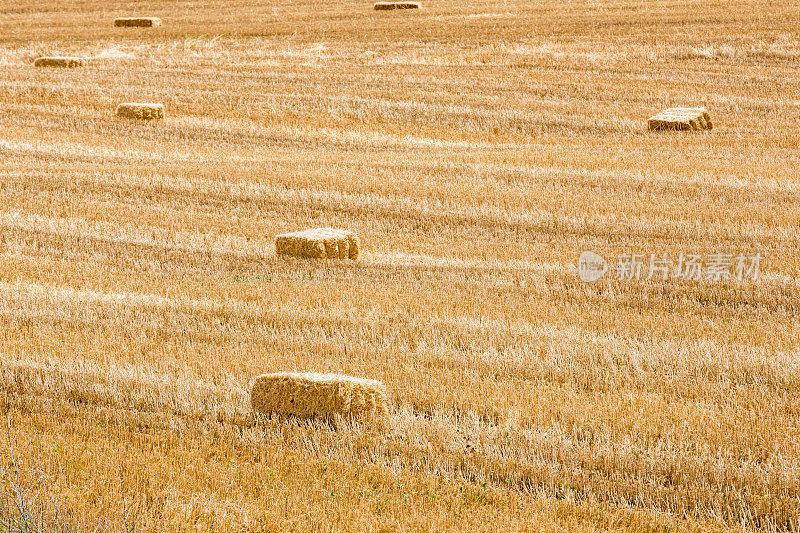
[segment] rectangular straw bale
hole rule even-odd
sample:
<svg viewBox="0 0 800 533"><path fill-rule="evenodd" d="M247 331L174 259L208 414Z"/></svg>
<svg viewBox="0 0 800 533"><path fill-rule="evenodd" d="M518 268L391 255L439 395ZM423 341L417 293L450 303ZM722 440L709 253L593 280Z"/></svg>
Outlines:
<svg viewBox="0 0 800 533"><path fill-rule="evenodd" d="M34 64L35 67L59 67L72 68L79 67L84 65L84 59L78 57L56 56L46 56L35 59Z"/></svg>
<svg viewBox="0 0 800 533"><path fill-rule="evenodd" d="M373 5L375 10L384 10L407 9L418 9L422 6L419 2L409 1L398 1L396 2L389 1L385 2L377 2Z"/></svg>
<svg viewBox="0 0 800 533"><path fill-rule="evenodd" d="M356 234L350 231L331 228L315 228L276 236L276 254L289 255L300 257L326 259L355 259L359 256L360 242Z"/></svg>
<svg viewBox="0 0 800 533"><path fill-rule="evenodd" d="M163 104L157 103L122 103L117 106L116 115L120 117L140 119L160 119L164 117L164 108Z"/></svg>
<svg viewBox="0 0 800 533"><path fill-rule="evenodd" d="M348 375L304 372L280 372L261 375L254 380L251 392L251 406L256 413L287 415L303 418L319 418L334 419L336 414L348 419L382 422L388 418L388 409L386 388L380 381L349 376Z"/></svg>
<svg viewBox="0 0 800 533"><path fill-rule="evenodd" d="M156 27L161 25L161 20L156 17L122 17L114 19L114 27Z"/></svg>
<svg viewBox="0 0 800 533"><path fill-rule="evenodd" d="M705 108L669 108L648 119L648 129L652 131L674 130L685 131L711 130L713 127L709 113Z"/></svg>

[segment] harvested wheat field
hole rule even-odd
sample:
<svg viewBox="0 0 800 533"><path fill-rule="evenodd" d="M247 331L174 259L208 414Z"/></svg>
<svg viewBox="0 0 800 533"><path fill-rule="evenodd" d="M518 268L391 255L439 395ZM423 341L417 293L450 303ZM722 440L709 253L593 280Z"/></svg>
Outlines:
<svg viewBox="0 0 800 533"><path fill-rule="evenodd" d="M428 1L413 16L375 13L371 3L298 0L148 1L140 11L169 22L155 31L124 31L108 21L137 7L122 2L17 0L0 6L0 382L0 530L141 531L798 531L800 511L800 152L800 14L794 5L769 1L539 0ZM343 374L383 382L389 412L385 427L315 418L262 416L252 409L249 389L257 375L282 371ZM322 226L350 231L362 239L357 261L325 261L276 255L276 235ZM706 108L715 128L701 133L648 132L647 118L672 107ZM159 121L120 120L112 113L118 103L161 102L169 112ZM33 59L45 55L86 58L83 69L33 69Z"/></svg>

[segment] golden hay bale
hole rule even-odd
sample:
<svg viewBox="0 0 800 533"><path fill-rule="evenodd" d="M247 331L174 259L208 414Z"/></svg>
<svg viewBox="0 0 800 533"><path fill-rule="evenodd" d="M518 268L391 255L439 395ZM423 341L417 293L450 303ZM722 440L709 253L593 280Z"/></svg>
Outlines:
<svg viewBox="0 0 800 533"><path fill-rule="evenodd" d="M653 131L673 130L688 131L712 130L713 126L710 116L705 108L669 108L648 119L648 130Z"/></svg>
<svg viewBox="0 0 800 533"><path fill-rule="evenodd" d="M350 231L331 228L315 228L276 236L276 253L301 257L327 259L357 259L359 252L360 242L356 234Z"/></svg>
<svg viewBox="0 0 800 533"><path fill-rule="evenodd" d="M140 119L160 119L164 117L164 108L163 104L157 103L120 103L117 108L115 114L120 117Z"/></svg>
<svg viewBox="0 0 800 533"><path fill-rule="evenodd" d="M156 17L123 17L114 19L114 27L156 27L161 25L161 20Z"/></svg>
<svg viewBox="0 0 800 533"><path fill-rule="evenodd" d="M48 56L35 59L34 64L35 67L61 67L72 68L79 67L84 65L84 59L76 57L54 56Z"/></svg>
<svg viewBox="0 0 800 533"><path fill-rule="evenodd" d="M347 419L357 419L362 421L385 422L388 418L388 409L386 388L381 381L354 377L340 374L278 372L259 376L254 380L251 391L251 406L256 413L287 415L303 418L318 418L335 419L337 415Z"/></svg>
<svg viewBox="0 0 800 533"><path fill-rule="evenodd" d="M384 10L407 9L419 9L421 6L419 2L409 1L389 1L385 2L377 2L373 5L375 10Z"/></svg>

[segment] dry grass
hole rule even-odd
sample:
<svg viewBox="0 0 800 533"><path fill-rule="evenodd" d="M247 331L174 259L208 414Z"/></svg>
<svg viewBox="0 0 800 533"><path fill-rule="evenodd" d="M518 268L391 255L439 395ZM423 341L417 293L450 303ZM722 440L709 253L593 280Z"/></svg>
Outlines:
<svg viewBox="0 0 800 533"><path fill-rule="evenodd" d="M152 0L146 12L170 22L156 31L132 31L94 22L131 6L94 0L19 1L1 8L0 69L3 132L0 142L0 414L9 415L19 464L41 475L68 523L78 530L421 530L744 531L797 529L800 512L800 202L797 14L788 4L768 1L430 1L411 17L377 16L369 4L303 0L199 2ZM375 378L386 384L394 410L384 431L309 421L260 420L249 407L249 383L267 369L303 369ZM744 284L662 280L578 282L574 261L587 248L609 259L620 253L758 253L764 257L762 279ZM301 261L274 254L275 235L306 227L346 227L367 242L357 261ZM690 103L714 113L714 130L700 136L647 133L644 120L657 110ZM130 98L163 103L170 113L156 124L114 118L109 110ZM82 69L32 69L34 58L54 54L90 59ZM0 439L0 459L9 456L8 439ZM0 491L10 493L9 479L0 476Z"/></svg>

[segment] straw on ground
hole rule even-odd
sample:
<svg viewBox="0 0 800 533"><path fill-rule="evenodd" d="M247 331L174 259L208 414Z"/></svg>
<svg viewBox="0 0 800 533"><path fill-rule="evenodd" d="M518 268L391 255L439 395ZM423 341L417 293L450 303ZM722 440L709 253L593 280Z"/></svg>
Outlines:
<svg viewBox="0 0 800 533"><path fill-rule="evenodd" d="M149 120L152 119L160 119L164 117L164 108L163 104L157 103L120 103L117 107L115 112L116 116L128 118Z"/></svg>
<svg viewBox="0 0 800 533"><path fill-rule="evenodd" d="M380 381L339 374L302 372L279 372L259 376L254 381L251 391L251 404L256 413L288 415L304 418L313 418L320 417L333 419L337 416L364 421L385 421L388 414L386 388Z"/></svg>
<svg viewBox="0 0 800 533"><path fill-rule="evenodd" d="M306 230L276 235L276 254L310 258L329 259L357 259L360 247L360 241L357 235L350 231L331 228L316 228Z"/></svg>
<svg viewBox="0 0 800 533"><path fill-rule="evenodd" d="M420 2L404 1L390 1L386 2L377 2L373 5L375 10L385 10L408 9L419 9L421 5Z"/></svg>
<svg viewBox="0 0 800 533"><path fill-rule="evenodd" d="M682 107L667 109L648 119L648 129L653 131L666 130L689 130L694 131L707 130L711 130L713 127L710 116L705 107L690 108Z"/></svg>
<svg viewBox="0 0 800 533"><path fill-rule="evenodd" d="M114 25L117 27L154 27L161 26L162 23L160 18L154 17L122 17L114 19Z"/></svg>
<svg viewBox="0 0 800 533"><path fill-rule="evenodd" d="M34 66L39 67L57 67L72 68L79 67L84 65L84 59L79 57L55 56L44 56L35 59Z"/></svg>

